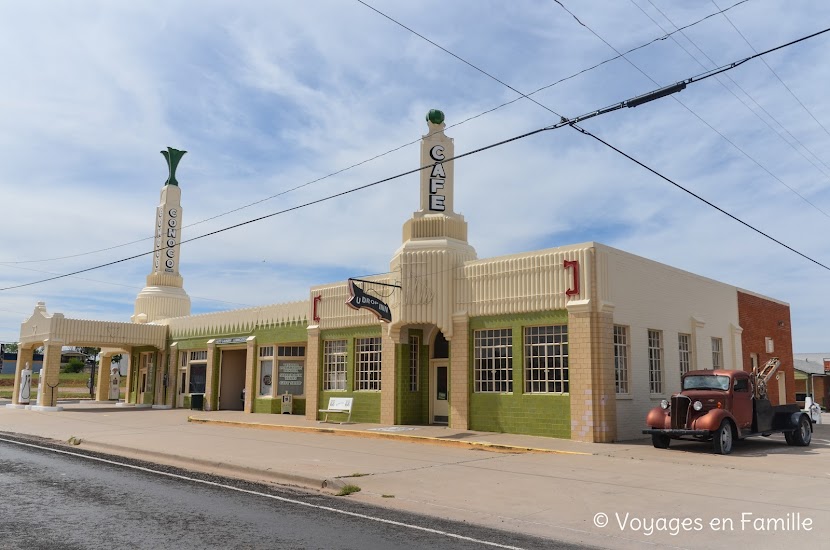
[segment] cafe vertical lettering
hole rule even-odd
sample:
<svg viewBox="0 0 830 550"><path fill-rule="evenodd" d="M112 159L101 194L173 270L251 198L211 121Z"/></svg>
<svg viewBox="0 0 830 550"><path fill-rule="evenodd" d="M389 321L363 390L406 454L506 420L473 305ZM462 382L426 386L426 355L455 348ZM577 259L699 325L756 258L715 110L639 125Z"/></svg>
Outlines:
<svg viewBox="0 0 830 550"><path fill-rule="evenodd" d="M433 166L430 176L430 192L429 211L445 211L445 196L443 192L446 180L446 174L442 162L445 158L443 145L438 144L431 147L429 154L431 159L438 162Z"/></svg>
<svg viewBox="0 0 830 550"><path fill-rule="evenodd" d="M453 217L457 217L453 210L453 165L454 147L453 140L444 134L445 125L444 120L444 115L441 111L433 109L427 114L428 132L424 137L421 144L421 157L423 169L421 173L421 209L415 216L442 215Z"/></svg>

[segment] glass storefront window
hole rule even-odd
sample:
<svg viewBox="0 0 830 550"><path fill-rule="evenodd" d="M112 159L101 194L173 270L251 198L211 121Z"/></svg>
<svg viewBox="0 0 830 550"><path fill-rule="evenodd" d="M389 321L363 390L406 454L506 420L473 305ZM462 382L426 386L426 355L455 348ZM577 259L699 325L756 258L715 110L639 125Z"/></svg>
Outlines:
<svg viewBox="0 0 830 550"><path fill-rule="evenodd" d="M273 360L260 360L260 389L259 394L262 396L270 396L272 391L273 375Z"/></svg>
<svg viewBox="0 0 830 550"><path fill-rule="evenodd" d="M191 364L190 369L190 376L189 393L194 394L205 393L206 383L206 364Z"/></svg>

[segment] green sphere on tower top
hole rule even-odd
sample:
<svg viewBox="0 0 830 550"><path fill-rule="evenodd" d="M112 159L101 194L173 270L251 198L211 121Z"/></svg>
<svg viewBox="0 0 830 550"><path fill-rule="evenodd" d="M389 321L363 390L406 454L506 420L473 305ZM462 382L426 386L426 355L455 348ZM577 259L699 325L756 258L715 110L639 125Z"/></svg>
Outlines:
<svg viewBox="0 0 830 550"><path fill-rule="evenodd" d="M440 124L444 122L444 114L442 111L435 109L431 109L426 116L426 120L431 123L436 125Z"/></svg>

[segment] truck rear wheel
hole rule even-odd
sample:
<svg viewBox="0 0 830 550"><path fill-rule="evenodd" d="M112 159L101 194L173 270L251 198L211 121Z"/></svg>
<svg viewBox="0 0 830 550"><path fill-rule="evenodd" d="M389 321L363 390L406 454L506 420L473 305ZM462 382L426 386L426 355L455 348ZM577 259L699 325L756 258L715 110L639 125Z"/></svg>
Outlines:
<svg viewBox="0 0 830 550"><path fill-rule="evenodd" d="M713 434L713 449L716 454L726 455L731 453L734 440L733 432L731 422L728 420L723 420L720 426Z"/></svg>
<svg viewBox="0 0 830 550"><path fill-rule="evenodd" d="M806 415L801 415L799 418L798 424L796 429L792 431L788 443L795 446L809 446L812 438L812 429L811 422Z"/></svg>
<svg viewBox="0 0 830 550"><path fill-rule="evenodd" d="M668 435L662 434L652 434L652 442L654 447L660 449L665 449L669 448L671 439Z"/></svg>

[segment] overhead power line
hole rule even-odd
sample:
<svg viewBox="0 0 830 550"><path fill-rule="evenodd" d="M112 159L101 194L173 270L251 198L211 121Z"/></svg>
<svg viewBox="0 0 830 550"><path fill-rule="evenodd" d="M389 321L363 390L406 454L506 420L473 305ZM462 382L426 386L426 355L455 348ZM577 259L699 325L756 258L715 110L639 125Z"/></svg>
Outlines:
<svg viewBox="0 0 830 550"><path fill-rule="evenodd" d="M750 0L741 0L732 5L687 24L672 32L667 33L593 65L541 87L527 94L522 94L518 97L455 123L447 126L446 129L454 128L510 105L520 100L544 91L583 74L596 69L621 57L655 43L666 39L677 32L690 28L706 20L733 9ZM245 209L319 182L380 158L419 142L421 137L364 160L334 171L318 178L255 201L184 226L183 230ZM30 263L41 263L69 259L116 249L154 239L153 235L140 239L91 251L57 257L43 259L0 262L0 265L16 265ZM389 18L384 14L364 3L368 7Z"/></svg>
<svg viewBox="0 0 830 550"><path fill-rule="evenodd" d="M580 132L594 139L664 180L725 215L755 232L817 265L829 271L830 267L812 258L744 221L713 203L676 182L642 162L581 127L574 125L574 128Z"/></svg>
<svg viewBox="0 0 830 550"><path fill-rule="evenodd" d="M75 277L77 280L84 281L135 290L141 290L142 287L124 284L112 281L106 281L82 277ZM209 301L223 304L247 307L251 307L252 304L241 303L198 296L190 294L190 298L197 300ZM18 266L7 266L15 269L45 274L56 275L60 275L60 274L48 271L22 267Z"/></svg>
<svg viewBox="0 0 830 550"><path fill-rule="evenodd" d="M830 27L811 34L733 62L726 64L674 83L626 100L571 118L561 117L560 122L548 127L547 129L554 129L586 120L594 117L625 108L633 108L643 104L681 91L690 84L697 83L735 68L751 60L799 43L830 31ZM553 110L543 105L539 105L547 110L555 114ZM362 3L362 0L356 0Z"/></svg>
<svg viewBox="0 0 830 550"><path fill-rule="evenodd" d="M729 64L718 67L701 74L636 97L584 115L570 119L561 116L561 122L547 128L553 129L567 125L595 139L650 171L703 201L707 204L760 234L824 268L830 270L828 267L750 225L712 203L684 188L643 163L637 160L605 141L576 125L580 121L626 107L634 107L675 93L685 89L688 84L701 81L725 72L741 65L753 59L790 46L828 32L830 28L826 29L767 50ZM503 84L501 80L497 79L486 72L405 26L401 23L376 9L371 8L393 22L406 29L488 76ZM594 35L619 54L619 51L584 23L563 4L558 0L553 0L567 12L581 25L585 27ZM654 80L626 58L626 60L653 82ZM532 101L551 112L555 112L548 107ZM511 86L505 84L508 88L522 94ZM356 0L362 4L369 6L362 0ZM691 112L697 116L693 111L684 105Z"/></svg>
<svg viewBox="0 0 830 550"><path fill-rule="evenodd" d="M521 96L512 101L517 101L522 98L526 98L546 110L558 116L564 120L558 113L528 96L541 90L537 90L529 94L525 94L429 39L388 15L373 7L362 0L355 0L394 23L452 56L486 76L507 87ZM713 126L683 102L674 97L679 104L738 151L777 181L823 215L830 219L830 215L781 179ZM645 102L669 95L681 90L693 80L685 82L679 82L665 87L650 93L641 98L635 98L626 105L617 105L611 106L610 111L626 107L634 107ZM618 50L590 27L583 22L561 2L556 0L557 4L574 18L579 24L587 29L606 45L618 54L614 59L622 58L655 84L659 85L656 81L625 56L633 50L623 53ZM694 78L701 80L719 74L746 62L754 58L751 56L727 66L720 67ZM793 44L787 44L755 55L762 55ZM605 114L609 110L601 110L596 114ZM689 26L678 28L675 32L679 32ZM667 33L663 38L670 37L673 33ZM587 116L580 119L591 118Z"/></svg>
<svg viewBox="0 0 830 550"><path fill-rule="evenodd" d="M263 220L337 198L415 173L425 169L432 168L433 164L429 164L338 193L252 219L191 238L182 240L178 246ZM0 288L0 291L16 289L68 277L114 265L156 253L154 249L149 251L91 267L23 284ZM551 127L544 127L485 146L447 159L441 162L449 162L462 158L496 147L552 129Z"/></svg>
<svg viewBox="0 0 830 550"><path fill-rule="evenodd" d="M481 73L524 98L562 118L562 115L556 112L503 81L477 66L459 56L399 21L379 10L362 0L355 0L359 3L427 42L470 67L476 71Z"/></svg>
<svg viewBox="0 0 830 550"><path fill-rule="evenodd" d="M443 162L450 162L544 132L569 126L583 133L588 133L575 125L579 122L626 107L635 107L683 89L688 84L695 83L730 69L734 68L751 59L830 31L829 28L824 30L757 54L750 57L701 74L653 91L570 119L562 117L559 122L466 152L444 160ZM178 246L283 214L321 203L431 168L434 164L428 164L404 172L296 206L288 208L181 241ZM71 276L99 269L153 254L155 249L149 251L95 266L48 278L23 284L0 288L3 291L30 286ZM830 269L800 252L769 236L707 201L710 205L763 235L821 266ZM656 173L653 169L647 167L638 161L634 161ZM590 135L607 145L608 143Z"/></svg>
<svg viewBox="0 0 830 550"><path fill-rule="evenodd" d="M555 86L611 62L624 57L629 54L646 47L657 42L665 40L676 33L694 26L710 18L732 9L739 5L749 1L750 0L742 0L718 12L713 13L677 29L676 31L670 32L638 46L629 49L622 53L616 52L618 54L563 78L541 87L525 95L531 96ZM515 102L525 97L523 94L522 96L501 105L497 109ZM581 25L585 25L575 17L574 17Z"/></svg>
<svg viewBox="0 0 830 550"><path fill-rule="evenodd" d="M830 132L815 116L812 112L801 100L766 61L762 60L763 63L778 80L782 85L808 114L823 130L830 137ZM724 10L722 13L724 17L749 46L751 50L757 53L755 48L741 31L737 27L731 19L726 15ZM712 3L716 8L721 9L714 0L711 0Z"/></svg>
<svg viewBox="0 0 830 550"><path fill-rule="evenodd" d="M816 162L821 163L826 169L830 170L830 166L825 163L805 144L786 128L784 124L758 102L753 95L727 74L723 76L728 80L739 90L761 111L787 134L791 140L798 144L813 157L815 161L809 157L782 134L776 127L771 124L729 87L720 80L716 79L723 88L739 101L756 117L779 136L786 144L813 166L826 178L830 180L830 175L820 166ZM706 59L713 66L718 65L688 34L681 32L684 38L690 42ZM672 41L700 66L705 69L707 68L699 59L673 36ZM665 29L647 11L634 0L629 1L659 28L665 33ZM651 0L645 0L672 25L677 27L673 20ZM762 59L763 64L769 65Z"/></svg>
<svg viewBox="0 0 830 550"><path fill-rule="evenodd" d="M826 217L830 218L829 214L810 201L795 189L786 183L765 166L717 129L694 110L676 97L673 97L675 101L711 130L717 134L725 141L777 181L812 207ZM561 6L565 11L573 16L579 23L593 34L597 38L617 53L621 53L616 48L590 27L581 21L561 2L557 1L557 4ZM644 76L656 85L660 85L656 81L642 69L628 58L623 55L623 59ZM725 72L722 66L711 71L707 78ZM729 67L733 68L748 61L754 57L750 56ZM768 53L793 44L786 44L762 53Z"/></svg>

